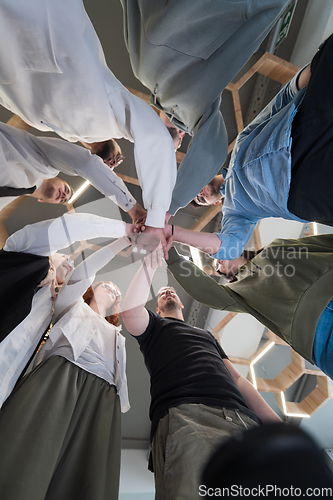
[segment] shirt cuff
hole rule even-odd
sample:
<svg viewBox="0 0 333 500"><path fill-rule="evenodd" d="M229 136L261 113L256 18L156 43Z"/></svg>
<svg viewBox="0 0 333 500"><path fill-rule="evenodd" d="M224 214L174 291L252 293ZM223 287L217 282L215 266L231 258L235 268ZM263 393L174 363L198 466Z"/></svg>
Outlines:
<svg viewBox="0 0 333 500"><path fill-rule="evenodd" d="M211 254L210 256L217 259L224 260L233 260L239 257L242 253L244 249L245 245L243 242L226 234L220 233L213 233L218 236L221 241L221 244L219 249L215 254Z"/></svg>
<svg viewBox="0 0 333 500"><path fill-rule="evenodd" d="M158 209L156 209L152 208L147 211L147 215L145 223L146 227L147 226L159 228L164 228L165 224L165 222L166 210L162 208Z"/></svg>
<svg viewBox="0 0 333 500"><path fill-rule="evenodd" d="M132 197L134 196L128 197L126 201L118 200L116 198L114 195L107 197L117 205L125 212L127 212L133 208L136 203L136 201L134 197Z"/></svg>

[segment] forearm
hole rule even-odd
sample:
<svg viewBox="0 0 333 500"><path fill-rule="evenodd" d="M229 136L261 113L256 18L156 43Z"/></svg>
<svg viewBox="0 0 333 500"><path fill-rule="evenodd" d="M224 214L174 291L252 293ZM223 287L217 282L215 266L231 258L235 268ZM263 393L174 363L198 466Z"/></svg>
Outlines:
<svg viewBox="0 0 333 500"><path fill-rule="evenodd" d="M33 137L31 139L47 158L50 164L59 171L71 175L78 175L89 181L95 188L101 192L104 196L109 197L123 210L127 212L135 205L136 201L127 188L121 178L116 175L108 166L104 164L101 158L96 155L92 155L89 150L82 147L57 138Z"/></svg>
<svg viewBox="0 0 333 500"><path fill-rule="evenodd" d="M106 197L108 197L120 207L123 211L127 212L135 206L136 201L121 178L108 166L104 164L100 157L94 155L90 155L90 162L77 169L79 175L90 181L93 186Z"/></svg>
<svg viewBox="0 0 333 500"><path fill-rule="evenodd" d="M142 190L142 197L144 206L147 211L146 225L151 227L164 228L165 215L170 205L172 193L176 181L177 171L177 166L175 153L172 139L164 124L155 112L145 103L135 96L127 93L126 98L129 108L127 130L130 130L131 138L134 142L134 149L135 161L138 177Z"/></svg>
<svg viewBox="0 0 333 500"><path fill-rule="evenodd" d="M130 243L127 237L123 237L95 252L80 264L76 267L70 278L69 282L62 287L55 303L55 309L54 318L56 322L59 318L74 303L79 300L94 280L97 272L110 262L117 253L130 244Z"/></svg>
<svg viewBox="0 0 333 500"><path fill-rule="evenodd" d="M66 213L62 217L29 225L13 234L7 241L4 250L11 251L29 253L46 256L52 255L59 250L67 247L75 242L100 237L111 237L118 238L125 235L126 225L124 222L97 216L90 214L70 214Z"/></svg>
<svg viewBox="0 0 333 500"><path fill-rule="evenodd" d="M236 302L232 295L232 293L228 287L219 284L193 263L185 259L178 254L175 248L171 248L169 252L169 259L167 262L168 268L178 282L193 299L215 309L222 310L228 310L238 312L244 312L240 306Z"/></svg>
<svg viewBox="0 0 333 500"><path fill-rule="evenodd" d="M196 197L203 187L207 185L218 172L227 156L228 145L225 127L220 109L220 97L218 97L210 107L206 111L193 130L193 135L187 152L178 169L176 184L172 194L172 200L168 212L173 215L182 207L184 207L192 200Z"/></svg>
<svg viewBox="0 0 333 500"><path fill-rule="evenodd" d="M141 266L139 270L132 281L130 286L122 303L122 307L123 315L136 315L140 309L144 307L149 297L151 285L156 268L152 268L151 266L147 266L146 262L144 261Z"/></svg>
<svg viewBox="0 0 333 500"><path fill-rule="evenodd" d="M263 423L268 423L281 422L280 418L265 401L260 394L248 380L243 377L239 377L237 384L244 397L249 408L261 419Z"/></svg>
<svg viewBox="0 0 333 500"><path fill-rule="evenodd" d="M95 276L97 272L110 262L114 257L118 253L125 248L130 245L130 240L126 237L124 237L100 249L95 252L76 267L71 277L71 281L83 280Z"/></svg>
<svg viewBox="0 0 333 500"><path fill-rule="evenodd" d="M140 223L145 221L147 212L137 203L135 203L135 205L127 212L130 216L132 218L132 222L135 223Z"/></svg>
<svg viewBox="0 0 333 500"><path fill-rule="evenodd" d="M174 241L192 246L199 249L208 254L214 254L220 249L221 241L217 235L213 233L209 233L199 232L187 229L182 228L178 226L174 226Z"/></svg>

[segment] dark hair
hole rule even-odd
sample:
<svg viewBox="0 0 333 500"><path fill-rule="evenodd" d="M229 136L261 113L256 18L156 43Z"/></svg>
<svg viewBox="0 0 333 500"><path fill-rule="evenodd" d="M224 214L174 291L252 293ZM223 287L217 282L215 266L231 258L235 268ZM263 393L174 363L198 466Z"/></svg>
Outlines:
<svg viewBox="0 0 333 500"><path fill-rule="evenodd" d="M240 257L244 257L247 261L251 260L263 250L263 248L260 249L256 251L248 250L244 250L240 256ZM238 269L236 273L228 273L230 274L223 273L217 269L216 268L216 272L221 276L228 280L229 284L237 281L237 277L238 271Z"/></svg>
<svg viewBox="0 0 333 500"><path fill-rule="evenodd" d="M194 199L188 203L196 209L201 208L203 205L198 204Z"/></svg>
<svg viewBox="0 0 333 500"><path fill-rule="evenodd" d="M192 206L196 209L204 207L208 207L213 205L214 204L208 205L202 205L196 202L194 198L193 200L191 200L189 204ZM222 197L220 206L222 207L224 202L224 197Z"/></svg>
<svg viewBox="0 0 333 500"><path fill-rule="evenodd" d="M183 138L179 135L179 131L176 128L172 127L167 127L167 129L169 132L173 140L177 138L179 138L179 144L177 148L177 150L179 149L182 143Z"/></svg>
<svg viewBox="0 0 333 500"><path fill-rule="evenodd" d="M117 142L113 139L109 139L109 140L102 142L100 148L96 149L95 154L100 157L104 160L108 160L114 153L116 148Z"/></svg>
<svg viewBox="0 0 333 500"><path fill-rule="evenodd" d="M121 293L118 287L114 284L113 285L118 290L119 294L119 295L116 299L111 309L112 314L105 317L106 321L115 326L118 326L120 322L120 314L119 316L120 311ZM94 295L94 290L100 285L105 282L101 281L96 283L95 283L87 289L83 296L84 302L90 305L91 300Z"/></svg>

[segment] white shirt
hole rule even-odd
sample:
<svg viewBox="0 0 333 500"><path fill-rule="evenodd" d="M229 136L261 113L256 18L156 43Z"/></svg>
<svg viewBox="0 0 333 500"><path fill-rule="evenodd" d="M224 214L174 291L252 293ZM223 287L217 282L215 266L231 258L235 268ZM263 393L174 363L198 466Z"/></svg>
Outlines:
<svg viewBox="0 0 333 500"><path fill-rule="evenodd" d="M126 365L125 339L120 333L120 327L116 328L95 312L79 297L77 301L70 309L54 326L50 331L49 338L36 357L35 365L54 355L62 356L74 364L116 386L120 399L122 413L128 411L130 407L128 397L127 381L125 369Z"/></svg>
<svg viewBox="0 0 333 500"><path fill-rule="evenodd" d="M52 130L73 143L79 140L90 143L123 137L134 143L134 152L138 178L142 187L144 205L148 212L146 225L164 228L165 214L169 207L177 173L176 158L172 139L162 121L149 106L124 88L107 67L100 42L80 0L56 0L33 0L28 3L24 0L9 0L2 0L0 8L0 65L4 69L0 78L0 104L18 114L24 121L40 130L47 131Z"/></svg>
<svg viewBox="0 0 333 500"><path fill-rule="evenodd" d="M63 287L56 301L53 321L54 325L50 331L48 340L44 345L35 360L35 365L53 355L60 355L81 368L102 378L116 386L120 398L122 413L129 410L127 383L125 368L126 362L125 339L120 333L120 328L116 328L94 311L84 302L82 296L95 279L95 273L113 258L115 254L128 245L128 238L122 238L96 252L79 265L74 271L70 279Z"/></svg>
<svg viewBox="0 0 333 500"><path fill-rule="evenodd" d="M126 226L124 222L105 218L89 214L70 214L66 214L59 218L30 225L18 231L8 238L3 250L28 253L45 256L51 255L77 241L98 237L120 237L124 235ZM50 322L52 314L52 302L50 286L40 289L33 297L31 313L0 343L0 408L11 392L20 374L24 368ZM56 304L60 296L64 295L63 301L58 302L63 309L64 302L69 304L65 286L59 294ZM107 247L102 249L104 256L110 260L115 254ZM77 280L82 276L82 269L78 265ZM97 263L104 265L104 261L101 256ZM89 270L85 264L83 278Z"/></svg>
<svg viewBox="0 0 333 500"><path fill-rule="evenodd" d="M78 175L90 181L92 185L126 211L130 210L136 202L122 180L104 163L100 157L93 155L87 149L56 138L36 137L25 131L0 123L0 186L5 186L17 188L28 188L34 186L39 187L44 179L55 177L61 172L74 176ZM16 198L14 197L0 197L0 210Z"/></svg>

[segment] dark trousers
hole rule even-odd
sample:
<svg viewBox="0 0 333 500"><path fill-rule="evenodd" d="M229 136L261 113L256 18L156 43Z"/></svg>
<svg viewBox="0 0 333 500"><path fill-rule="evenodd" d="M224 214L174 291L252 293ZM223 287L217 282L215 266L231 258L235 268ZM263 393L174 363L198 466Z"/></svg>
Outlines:
<svg viewBox="0 0 333 500"><path fill-rule="evenodd" d="M53 356L38 365L19 382L3 406L0 413L0 484L1 500L117 500L119 495L120 455L121 449L121 419L119 398L115 388L99 377L80 368L60 356Z"/></svg>
<svg viewBox="0 0 333 500"><path fill-rule="evenodd" d="M331 35L320 48L314 57L311 64L311 78L303 101L293 120L292 129L292 143L291 154L292 158L291 173L291 182L288 201L288 207L289 211L305 220L314 221L333 226L333 79L333 35Z"/></svg>

